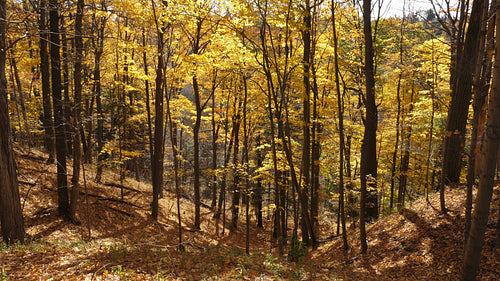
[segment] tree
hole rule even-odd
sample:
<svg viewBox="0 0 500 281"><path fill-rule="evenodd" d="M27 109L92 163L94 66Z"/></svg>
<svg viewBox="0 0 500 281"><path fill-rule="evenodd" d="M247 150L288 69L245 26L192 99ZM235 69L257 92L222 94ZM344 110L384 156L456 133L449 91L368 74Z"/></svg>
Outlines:
<svg viewBox="0 0 500 281"><path fill-rule="evenodd" d="M363 3L363 20L365 43L365 63L364 67L365 77L365 93L364 100L365 106L364 131L364 135L362 144L360 173L361 181L360 221L360 228L361 248L363 253L366 253L367 248L366 237L365 222L378 218L377 177L377 152L376 148L377 116L377 107L375 103L375 88L374 65L374 56L372 32L371 21L371 0L365 0Z"/></svg>
<svg viewBox="0 0 500 281"><path fill-rule="evenodd" d="M163 106L164 98L163 94L164 90L164 59L163 55L164 49L163 35L165 30L160 24L156 16L156 9L154 0L152 0L152 5L158 38L157 41L157 45L158 59L156 73L155 98L155 116L154 139L154 143L152 165L152 180L153 190L152 213L152 217L157 221L159 208L158 201L163 184L163 173L164 169L163 165L164 159L164 133L163 124L164 108Z"/></svg>
<svg viewBox="0 0 500 281"><path fill-rule="evenodd" d="M83 68L82 64L83 56L83 34L82 29L84 9L84 0L78 0L77 5L77 11L75 21L75 51L74 76L74 107L73 112L74 116L73 125L74 130L73 149L73 176L71 180L72 184L70 207L70 215L71 219L74 223L78 223L78 220L76 216L76 211L80 189L79 185L80 177L81 147L80 131L82 88L82 73Z"/></svg>
<svg viewBox="0 0 500 281"><path fill-rule="evenodd" d="M344 117L344 108L343 104L342 95L340 91L340 85L338 55L338 41L336 27L335 17L336 5L334 1L332 1L331 7L334 50L335 62L335 81L337 96L339 136L340 149L339 153L339 209L340 219L342 227L342 233L343 245L345 251L349 248L347 238L346 223L345 219L344 180L344 152L345 148Z"/></svg>
<svg viewBox="0 0 500 281"><path fill-rule="evenodd" d="M479 267L486 228L488 220L489 212L493 191L495 173L500 142L500 57L496 56L493 69L492 89L489 101L488 107L485 144L482 151L479 183L471 227L465 251L463 263L461 280L466 281L475 280ZM496 3L496 27L500 26L500 2ZM499 37L497 32L497 39L495 52L500 55L500 45L498 41Z"/></svg>
<svg viewBox="0 0 500 281"><path fill-rule="evenodd" d="M472 80L475 70L478 54L481 22L483 11L484 0L477 0L473 2L471 14L462 54L459 58L456 74L456 81L452 88L451 102L448 111L448 117L443 147L442 170L440 187L441 203L441 212L446 213L445 200L444 198L445 186L451 183L459 183L462 164L462 154L464 145L466 128L469 106L472 94Z"/></svg>
<svg viewBox="0 0 500 281"><path fill-rule="evenodd" d="M47 43L49 39L49 35L46 22L47 14L47 4L46 0L40 0L39 6L40 16L39 24L40 34L40 40L39 44L40 52L40 66L42 90L43 106L43 126L45 134L44 137L44 143L49 155L48 162L53 163L54 161L55 142L54 135L54 129L52 115L52 105L50 97L51 97L50 90L51 92L50 83L50 69L49 54L47 48Z"/></svg>
<svg viewBox="0 0 500 281"><path fill-rule="evenodd" d="M7 11L6 0L0 0L0 123L4 127L0 132L0 223L3 240L7 243L13 243L17 241L24 242L25 234L24 224L19 194L17 179L16 167L12 145L8 105L7 100L8 89L5 69L6 63L6 53L8 49L6 44L7 24Z"/></svg>
<svg viewBox="0 0 500 281"><path fill-rule="evenodd" d="M49 0L50 34L50 47L51 69L52 95L54 122L54 126L56 141L56 155L57 177L58 201L58 206L59 214L66 220L70 220L67 177L66 156L66 142L65 121L63 109L63 103L61 91L61 75L59 25L59 4L57 0Z"/></svg>

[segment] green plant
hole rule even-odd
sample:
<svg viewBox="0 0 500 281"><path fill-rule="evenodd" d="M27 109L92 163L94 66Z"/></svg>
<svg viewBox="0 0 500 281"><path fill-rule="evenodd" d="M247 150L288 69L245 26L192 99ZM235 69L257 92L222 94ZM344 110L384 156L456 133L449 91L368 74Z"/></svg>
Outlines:
<svg viewBox="0 0 500 281"><path fill-rule="evenodd" d="M277 258L272 255L273 254L266 254L265 261L264 259L264 264L273 274L274 275L280 277L283 275L284 271L282 267L281 263L277 262Z"/></svg>
<svg viewBox="0 0 500 281"><path fill-rule="evenodd" d="M128 249L126 244L120 243L115 243L110 246L109 251L111 257L114 261L118 261L124 258L128 253Z"/></svg>
<svg viewBox="0 0 500 281"><path fill-rule="evenodd" d="M303 268L298 268L294 273L294 280L301 280L299 281L305 280L309 280L307 273Z"/></svg>
<svg viewBox="0 0 500 281"><path fill-rule="evenodd" d="M236 268L237 274L237 278L240 279L245 275L247 271L246 266L245 258L240 256L239 255Z"/></svg>
<svg viewBox="0 0 500 281"><path fill-rule="evenodd" d="M115 274L119 276L122 276L126 275L126 270L120 265L116 265L111 268L113 274Z"/></svg>
<svg viewBox="0 0 500 281"><path fill-rule="evenodd" d="M0 281L5 281L9 280L9 277L7 271L3 268L1 268L0 271Z"/></svg>
<svg viewBox="0 0 500 281"><path fill-rule="evenodd" d="M305 244L301 242L294 236L293 235L290 239L290 246L288 254L288 257L290 261L301 263L305 254L306 248L307 248Z"/></svg>

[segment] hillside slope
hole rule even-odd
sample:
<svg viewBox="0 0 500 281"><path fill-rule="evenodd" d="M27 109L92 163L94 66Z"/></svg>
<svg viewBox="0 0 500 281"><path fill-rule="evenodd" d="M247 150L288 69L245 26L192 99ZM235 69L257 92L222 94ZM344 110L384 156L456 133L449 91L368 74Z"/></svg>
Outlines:
<svg viewBox="0 0 500 281"><path fill-rule="evenodd" d="M92 170L86 169L87 182L82 182L82 190L86 189L89 195L80 197L81 202L78 214L82 223L79 227L63 221L56 215L55 167L44 162L47 156L38 151L28 152L17 150L17 157L21 195L27 232L32 237L27 245L2 246L0 250L0 280L259 280L457 280L461 264L462 244L462 233L464 218L464 190L457 189L447 192L447 204L451 211L445 217L431 206L438 207L438 195L430 196L430 206L424 198L415 201L400 214L394 213L368 226L368 255L359 255L358 233L354 230L349 231L350 251L343 252L340 237L322 243L317 250L308 249L302 262L296 264L277 257L277 249L273 247L269 224L264 230L251 226L250 255L244 255L245 236L244 215L237 231L232 233L227 229L223 230L221 221L214 220L210 209L202 208L202 224L200 232L192 229L193 207L192 201L182 198L181 203L184 253L178 252L178 236L177 213L174 193L166 191L160 202L160 212L158 223L149 217L151 192L151 186L128 178L122 183L114 173L108 171L103 180L104 184L94 184ZM500 189L496 188L493 205L494 211L490 220L481 267L480 280L495 280L500 274L500 250L492 251L495 229L500 203ZM322 225L321 237L332 237L336 227L332 225ZM88 236L88 222L90 222L91 241ZM125 186L122 201L120 185ZM85 203L87 198L89 209Z"/></svg>

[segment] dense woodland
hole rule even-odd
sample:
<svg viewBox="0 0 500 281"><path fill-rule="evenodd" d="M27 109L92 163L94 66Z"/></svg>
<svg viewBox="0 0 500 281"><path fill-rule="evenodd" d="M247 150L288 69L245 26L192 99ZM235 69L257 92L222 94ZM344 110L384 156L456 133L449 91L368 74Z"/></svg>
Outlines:
<svg viewBox="0 0 500 281"><path fill-rule="evenodd" d="M229 238L243 250L232 260L223 252L220 267L240 268L239 276L211 271L205 278L235 279L264 269L251 267L254 252L267 256L262 263L275 275L269 279L325 279L305 270L301 276L275 272L278 261L304 265L304 258L313 263L329 253L339 256L337 266L325 266L321 272L333 280L388 280L437 279L424 270L405 278L394 275L350 275L338 271L351 264L374 262L371 257L397 250L377 246L369 231L381 238L394 228L398 234L397 215L415 222L431 216L432 222L457 220L454 236L434 236L435 248L454 240L455 268L441 280L475 280L478 273L485 281L497 274L500 263L500 200L494 195L500 132L500 59L494 55L500 51L500 44L495 39L495 27L500 25L500 4L495 1L429 0L427 11L414 10L411 0L403 1L401 15L390 14L389 0L307 0L299 1L265 0L190 1L124 0L0 0L0 215L3 246L0 255L13 263L0 264L0 280L8 280L14 265L38 250L31 249L49 237L48 228L41 232L33 226L57 222L78 233L72 238L85 244L86 253L103 237L119 239L118 234L103 235L113 225L140 223L141 230L121 241L124 248L109 248L113 262L64 274L83 279L106 278L113 263L113 274L130 279L203 279L197 276L185 277L175 270L146 269L134 275L126 269L127 256L148 259L164 250L173 264L186 269L186 262ZM402 241L401 251L411 252L425 243L421 241L410 247ZM215 237L212 242L193 242L203 236ZM151 247L143 253L131 244ZM167 240L153 240L166 234ZM428 262L439 268L437 260Z"/></svg>

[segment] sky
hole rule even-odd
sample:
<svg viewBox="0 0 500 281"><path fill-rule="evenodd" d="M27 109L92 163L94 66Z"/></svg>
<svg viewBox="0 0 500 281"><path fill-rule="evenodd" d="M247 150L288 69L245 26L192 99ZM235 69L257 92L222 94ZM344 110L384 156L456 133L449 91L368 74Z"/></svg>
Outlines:
<svg viewBox="0 0 500 281"><path fill-rule="evenodd" d="M405 7L404 10L406 15L409 11L416 12L422 10L428 10L432 8L431 0L383 0L384 9L381 11L386 12L382 14L383 17L398 16L403 16L403 6ZM446 0L432 0L435 3L444 3ZM451 0L452 4L454 1L456 4L456 0Z"/></svg>

